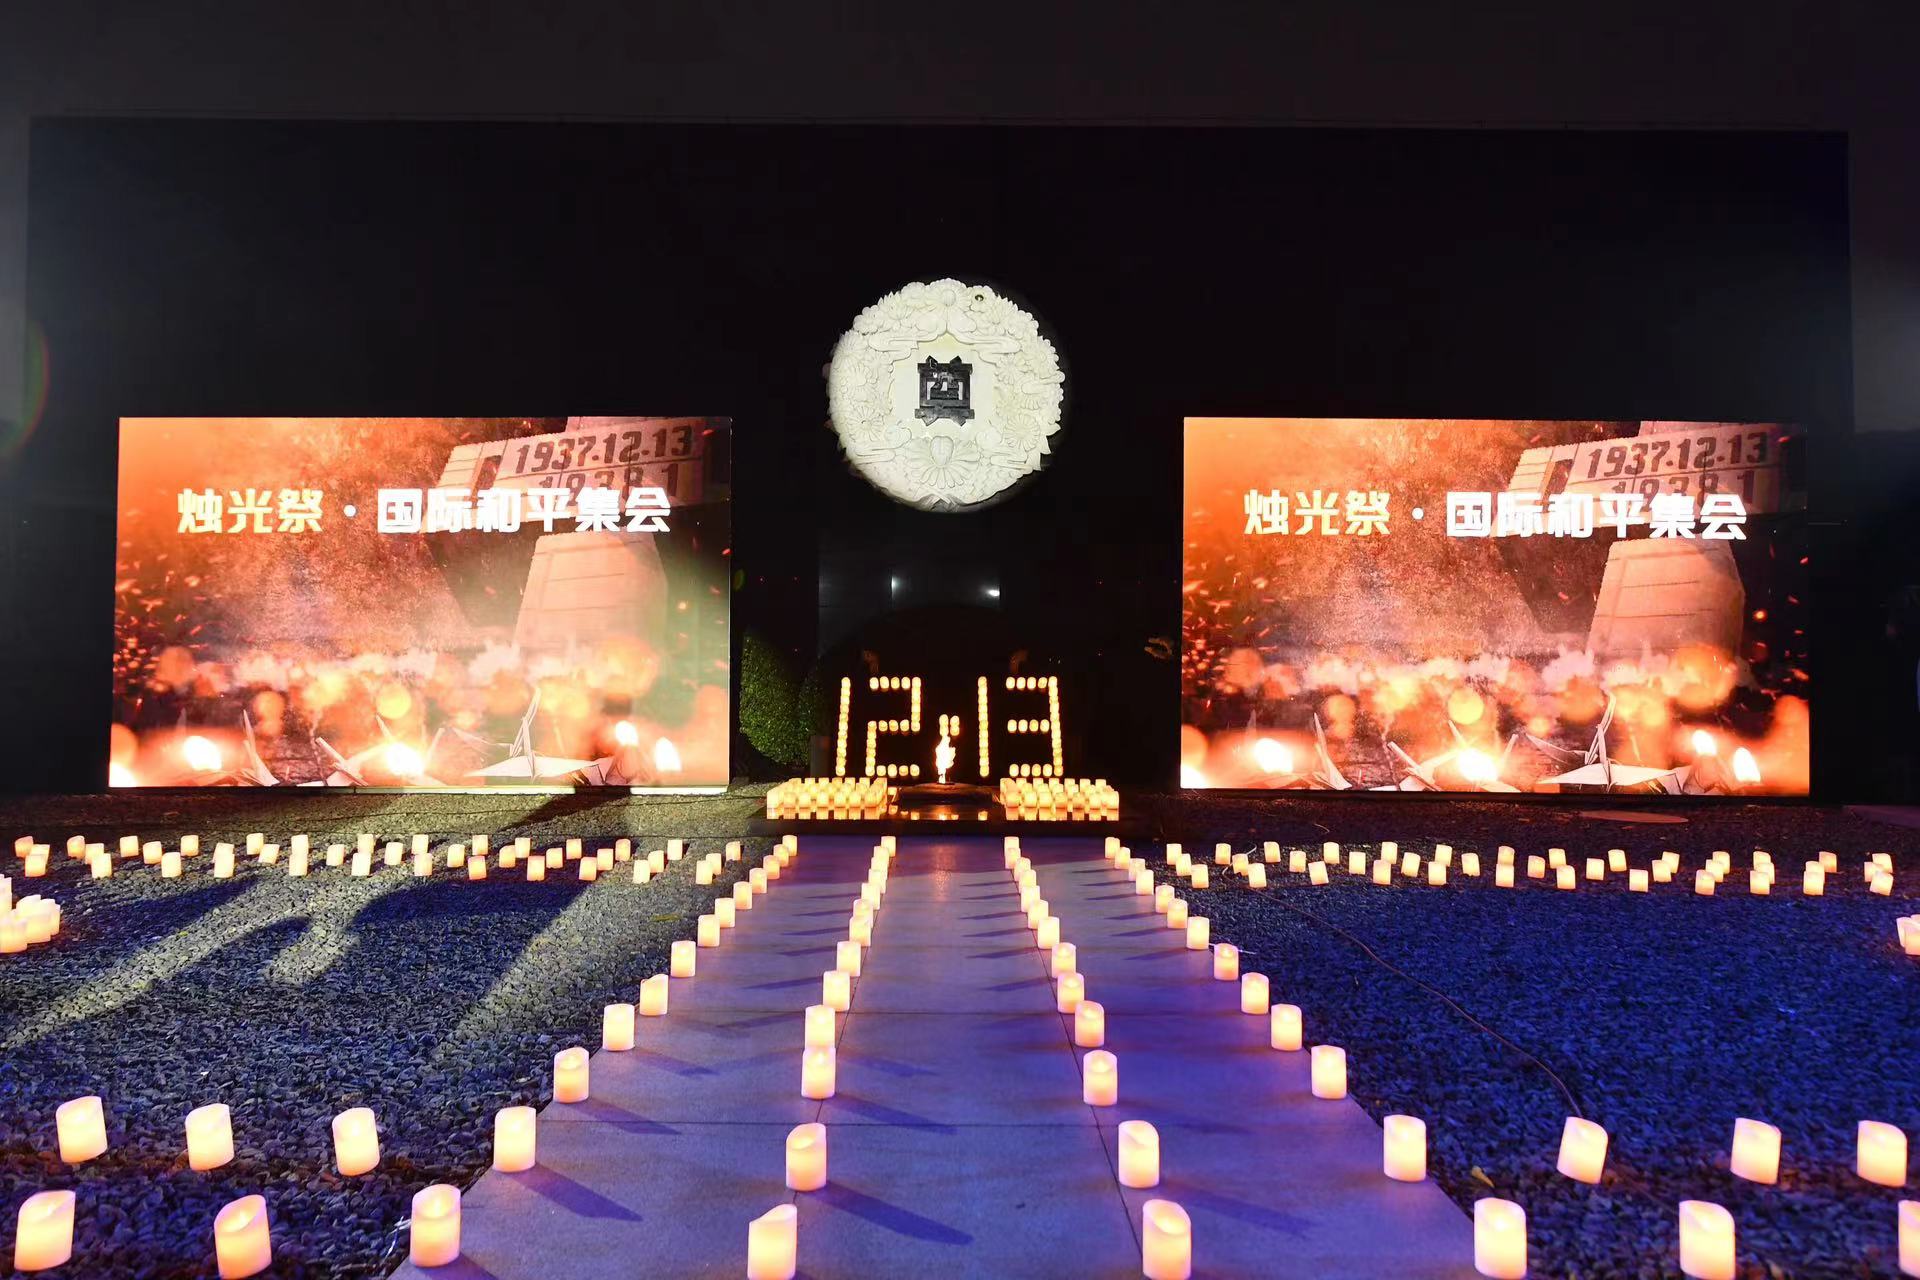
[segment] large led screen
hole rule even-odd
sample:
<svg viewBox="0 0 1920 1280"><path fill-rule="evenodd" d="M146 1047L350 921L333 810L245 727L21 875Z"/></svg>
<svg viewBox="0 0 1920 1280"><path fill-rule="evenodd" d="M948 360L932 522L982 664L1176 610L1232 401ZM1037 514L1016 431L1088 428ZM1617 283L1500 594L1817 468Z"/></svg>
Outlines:
<svg viewBox="0 0 1920 1280"><path fill-rule="evenodd" d="M1624 792L1651 795L1806 794L1809 778L1808 564L1802 434L1787 424L1653 421L1279 419L1188 419L1185 436L1181 779L1183 787L1496 792Z"/></svg>
<svg viewBox="0 0 1920 1280"><path fill-rule="evenodd" d="M729 776L729 422L713 418L578 417L574 418L138 418L121 420L111 783L118 786L295 785L438 787L607 785L675 789L725 786Z"/></svg>

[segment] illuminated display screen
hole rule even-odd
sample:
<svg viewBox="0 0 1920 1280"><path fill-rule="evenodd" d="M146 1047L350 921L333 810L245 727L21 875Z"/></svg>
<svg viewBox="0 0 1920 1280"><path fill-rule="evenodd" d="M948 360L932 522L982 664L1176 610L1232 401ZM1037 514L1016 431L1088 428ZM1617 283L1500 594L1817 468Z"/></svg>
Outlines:
<svg viewBox="0 0 1920 1280"><path fill-rule="evenodd" d="M117 786L255 785L720 787L729 779L729 430L725 418L139 418L120 421L116 642L109 782Z"/></svg>
<svg viewBox="0 0 1920 1280"><path fill-rule="evenodd" d="M1808 556L1800 430L1774 423L1301 419L1188 419L1185 436L1181 785L1187 787L1704 794L1805 794L1809 778Z"/></svg>

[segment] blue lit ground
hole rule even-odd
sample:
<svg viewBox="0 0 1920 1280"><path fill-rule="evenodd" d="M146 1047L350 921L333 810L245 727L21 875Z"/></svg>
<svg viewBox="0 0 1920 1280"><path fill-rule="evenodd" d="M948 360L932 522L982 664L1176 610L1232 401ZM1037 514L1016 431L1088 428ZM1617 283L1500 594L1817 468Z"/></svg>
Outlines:
<svg viewBox="0 0 1920 1280"><path fill-rule="evenodd" d="M1920 1138L1920 961L1897 954L1893 918L1917 910L1911 832L1835 811L1721 807L1682 826L1621 826L1535 805L1214 801L1134 806L1203 854L1215 839L1400 841L1403 847L1629 849L1638 865L1655 851L1770 848L1783 872L1776 898L1699 900L1676 886L1643 898L1612 885L1576 891L1293 886L1188 895L1307 1016L1309 1036L1349 1048L1355 1099L1375 1114L1403 1110L1428 1120L1435 1182L1461 1205L1493 1188L1528 1205L1536 1275L1675 1276L1673 1205L1685 1196L1722 1200L1739 1220L1742 1261L1752 1275L1891 1276L1895 1193L1851 1176L1853 1122L1886 1119ZM681 873L655 885L330 879L290 884L276 870L213 883L203 866L182 882L136 873L91 885L66 866L47 882L68 913L62 940L0 967L0 1240L10 1249L13 1205L42 1186L80 1190L79 1256L63 1275L182 1276L211 1273L210 1218L226 1198L267 1191L281 1275L382 1275L403 1257L406 1199L428 1181L470 1182L485 1164L492 1109L544 1097L551 1053L568 1042L597 1043L598 1008L654 970L710 894ZM1059 1084L1007 1069L1014 1052L985 1054L960 1096L936 1090L921 1067L1043 1020L1037 976L993 978L1019 1009L909 1024L919 1032L847 1043L850 1098L869 1094L868 1142L834 1143L836 1182L803 1225L806 1274L888 1274L888 1257L941 1256L954 1274L1019 1275L1009 1259L1072 1260L1071 1274L1127 1273L1133 1218L1108 1179L1100 1244L1038 1213L993 1214L952 1174L953 1130L997 1128L993 1117L943 1110L982 1093L994 1106L1048 1106ZM750 799L639 805L501 798L229 795L18 802L0 811L0 836L202 832L208 843L256 829L346 838L356 831L606 836L629 830L724 838L745 828ZM1224 1073L1149 1071L1148 1082L1183 1080L1167 1144L1246 1194L1190 1186L1202 1274L1291 1274L1315 1228L1271 1207L1313 1175L1177 1137L1181 1124L1236 1126L1265 1099L1242 1093L1282 1056L1260 1049ZM712 1197L736 1243L711 1274L738 1274L745 1216L778 1187L778 1156L743 1125L785 1126L797 1118L667 1118L633 1106L617 1163L658 1181L674 1167L659 1129L711 1124L699 1171L734 1170ZM1590 1191L1550 1172L1566 1103L1553 1076L1615 1136L1607 1182ZM52 1107L89 1090L106 1096L113 1150L73 1172L52 1157ZM379 1173L349 1182L327 1173L327 1117L362 1102L381 1114L385 1158ZM234 1105L241 1157L212 1176L185 1171L178 1130L185 1110L216 1098ZM1786 1134L1781 1187L1750 1187L1723 1170L1734 1115L1775 1122ZM926 990L940 939L882 923L874 945L876 1006L891 946L898 982ZM957 1162L986 1182L1050 1167L1051 1150L1004 1131ZM712 1008L713 1017L774 1027L816 996L792 976L769 975L766 1010ZM1873 898L1858 887L1857 863L1868 849L1896 850L1904 896ZM610 1228L634 1211L547 1180L542 1200ZM795 1103L792 1055L771 1050L735 1083ZM1843 855L1828 899L1798 899L1799 863L1820 846ZM786 950L827 947L845 924L839 886L816 927ZM1096 994L1154 990L1119 959L1104 976L1086 959ZM1061 1204L1102 1203L1099 1187L1045 1180ZM620 1256L626 1274L699 1273ZM705 1245L653 1221L647 1232L666 1245ZM716 1052L755 1033L725 1025ZM1129 930L1094 920L1084 927L1123 939ZM690 1029L700 1005L675 997ZM997 844L977 856L997 873Z"/></svg>

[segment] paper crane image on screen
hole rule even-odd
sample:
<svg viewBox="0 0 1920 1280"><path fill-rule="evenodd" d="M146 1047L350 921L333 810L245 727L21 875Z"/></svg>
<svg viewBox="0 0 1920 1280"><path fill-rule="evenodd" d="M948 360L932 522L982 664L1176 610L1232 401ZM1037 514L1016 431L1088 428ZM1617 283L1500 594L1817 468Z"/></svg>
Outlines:
<svg viewBox="0 0 1920 1280"><path fill-rule="evenodd" d="M424 753L395 735L382 717L376 716L375 721L382 734L382 741L349 756L344 756L325 739L316 735L314 741L332 764L325 785L344 786L443 786L448 785L430 773L430 764L446 730L437 731Z"/></svg>
<svg viewBox="0 0 1920 1280"><path fill-rule="evenodd" d="M242 722L244 735L240 745L240 758L237 764L229 765L219 743L204 734L190 733L183 711L178 726L181 733L180 752L183 769L171 778L162 780L158 785L279 786L279 781L259 754L250 715L242 709Z"/></svg>
<svg viewBox="0 0 1920 1280"><path fill-rule="evenodd" d="M682 761L677 747L669 738L662 736L656 739L650 753L640 747L640 732L630 721L622 720L614 725L615 753L591 761L579 773L583 785L652 786L673 782L682 769Z"/></svg>
<svg viewBox="0 0 1920 1280"><path fill-rule="evenodd" d="M1425 760L1416 760L1399 745L1388 740L1386 746L1402 773L1397 783L1372 788L1378 790L1422 791L1460 790L1444 786L1438 777L1438 770L1449 767L1467 785L1465 789L1505 793L1517 792L1520 788L1501 780L1513 747L1521 735L1517 732L1508 738L1498 757L1493 757L1471 745L1454 725L1449 723L1455 742L1454 747Z"/></svg>
<svg viewBox="0 0 1920 1280"><path fill-rule="evenodd" d="M594 761L538 753L534 745L536 719L540 706L540 691L536 686L513 742L507 745L508 756L497 763L470 771L469 776L497 779L510 778L527 782L564 782L594 765Z"/></svg>
<svg viewBox="0 0 1920 1280"><path fill-rule="evenodd" d="M1557 746L1530 733L1525 734L1528 743L1552 759L1565 763L1579 762L1570 770L1542 780L1536 787L1541 790L1654 790L1675 794L1687 793L1691 770L1687 767L1660 768L1614 762L1609 756L1607 735L1615 716L1616 700L1609 694L1604 712L1585 751L1579 752Z"/></svg>

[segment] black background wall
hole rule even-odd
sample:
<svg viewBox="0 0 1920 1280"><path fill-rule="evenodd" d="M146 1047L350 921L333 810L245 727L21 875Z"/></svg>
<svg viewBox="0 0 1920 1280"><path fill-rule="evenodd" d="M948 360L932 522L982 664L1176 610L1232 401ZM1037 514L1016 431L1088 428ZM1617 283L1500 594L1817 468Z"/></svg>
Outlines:
<svg viewBox="0 0 1920 1280"><path fill-rule="evenodd" d="M759 630L803 668L824 648L838 656L899 609L981 593L962 614L994 614L979 644L1024 647L1069 677L1075 770L1136 782L1172 781L1177 721L1176 665L1148 648L1178 639L1180 419L1188 413L1774 419L1809 425L1818 520L1868 516L1851 441L1844 141L1828 135L1658 133L418 124L58 120L37 122L32 141L29 306L45 327L53 374L44 420L6 480L9 501L23 505L4 633L8 704L26 712L5 746L5 783L18 788L89 789L104 776L112 602L114 430L119 415L725 413L736 421L736 631ZM945 275L1006 286L1049 324L1069 373L1068 417L1051 468L1004 504L966 517L921 515L887 502L837 463L821 376L835 339L860 308L902 283ZM1887 551L1834 522L1817 528L1816 790L1832 799L1866 798L1858 761L1890 732L1874 715Z"/></svg>

